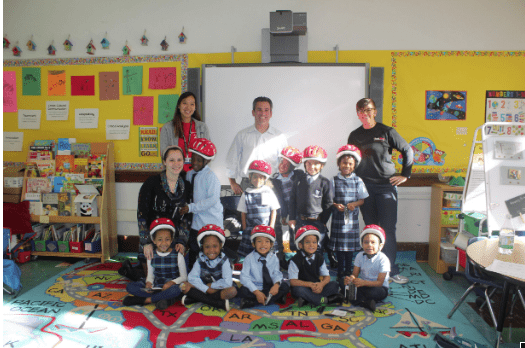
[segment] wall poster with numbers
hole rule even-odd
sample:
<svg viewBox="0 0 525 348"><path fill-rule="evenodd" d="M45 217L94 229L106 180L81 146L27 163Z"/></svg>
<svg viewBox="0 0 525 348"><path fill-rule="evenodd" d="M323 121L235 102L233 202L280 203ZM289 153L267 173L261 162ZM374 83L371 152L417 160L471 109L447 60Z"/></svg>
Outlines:
<svg viewBox="0 0 525 348"><path fill-rule="evenodd" d="M486 129L487 132L491 132L494 134L521 135L525 135L525 91L515 91L494 90L490 91L486 91L486 104L485 123L490 122L503 122L508 123L512 122L516 125L498 125Z"/></svg>

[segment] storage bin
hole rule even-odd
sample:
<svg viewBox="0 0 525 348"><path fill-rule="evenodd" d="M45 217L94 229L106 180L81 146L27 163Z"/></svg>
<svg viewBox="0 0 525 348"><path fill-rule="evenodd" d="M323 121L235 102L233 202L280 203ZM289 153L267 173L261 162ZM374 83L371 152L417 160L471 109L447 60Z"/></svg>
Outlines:
<svg viewBox="0 0 525 348"><path fill-rule="evenodd" d="M23 263L27 262L31 260L31 251L21 251L17 253L16 260L19 263Z"/></svg>
<svg viewBox="0 0 525 348"><path fill-rule="evenodd" d="M465 250L457 248L458 252L459 265L464 268L466 267L466 254Z"/></svg>
<svg viewBox="0 0 525 348"><path fill-rule="evenodd" d="M462 194L460 193L445 192L444 195L444 202L443 206L449 208L461 208L462 196Z"/></svg>
<svg viewBox="0 0 525 348"><path fill-rule="evenodd" d="M96 253L101 251L101 240L97 240L99 241L91 242L85 242L85 251L91 253Z"/></svg>
<svg viewBox="0 0 525 348"><path fill-rule="evenodd" d="M70 251L74 253L80 253L84 252L84 242L69 242Z"/></svg>
<svg viewBox="0 0 525 348"><path fill-rule="evenodd" d="M38 240L34 241L34 251L39 251L43 252L46 251L46 241L41 240Z"/></svg>
<svg viewBox="0 0 525 348"><path fill-rule="evenodd" d="M459 225L459 217L460 211L456 209L452 208L443 208L441 214L441 224L444 225Z"/></svg>
<svg viewBox="0 0 525 348"><path fill-rule="evenodd" d="M58 252L58 243L55 241L51 241L47 240L49 241L45 241L46 251L51 252Z"/></svg>
<svg viewBox="0 0 525 348"><path fill-rule="evenodd" d="M65 241L58 241L58 251L66 253L70 251L69 244L69 242Z"/></svg>
<svg viewBox="0 0 525 348"><path fill-rule="evenodd" d="M457 253L458 255L456 248L452 244L447 242L445 238L443 238L440 246L441 252L441 258L445 263L449 264L453 264L455 265L457 261Z"/></svg>
<svg viewBox="0 0 525 348"><path fill-rule="evenodd" d="M446 229L446 238L449 243L454 243L454 239L455 239L457 234L458 234L459 229L458 228L454 228L450 227Z"/></svg>

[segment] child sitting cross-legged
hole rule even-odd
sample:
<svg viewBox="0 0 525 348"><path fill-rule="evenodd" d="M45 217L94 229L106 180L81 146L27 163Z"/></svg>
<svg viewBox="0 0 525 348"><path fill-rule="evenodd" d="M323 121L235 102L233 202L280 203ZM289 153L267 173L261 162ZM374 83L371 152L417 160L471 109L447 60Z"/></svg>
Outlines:
<svg viewBox="0 0 525 348"><path fill-rule="evenodd" d="M389 274L391 267L388 257L381 251L384 245L386 237L385 232L380 226L374 225L366 225L360 235L360 240L363 251L359 252L356 257L354 263L355 265L351 276L346 276L344 281L345 285L353 284L357 289L356 299L353 304L358 305L362 305L372 311L375 311L377 301L381 301L387 297L389 288Z"/></svg>
<svg viewBox="0 0 525 348"><path fill-rule="evenodd" d="M278 257L272 252L273 244L275 241L275 232L273 228L265 225L258 225L253 228L250 239L255 250L250 253L244 260L240 277L240 281L242 285L237 294L241 299L241 308L249 308L259 304L264 305L276 303L284 303L284 297L289 291L290 285L283 281L283 275L280 270Z"/></svg>
<svg viewBox="0 0 525 348"><path fill-rule="evenodd" d="M339 284L335 281L331 281L329 273L324 260L323 254L318 251L318 242L321 236L318 229L314 226L310 225L306 225L298 229L295 236L295 242L299 251L296 254L290 261L288 270L292 294L297 300L298 307L302 307L307 302L315 305L326 304L342 303L345 297L339 293Z"/></svg>
<svg viewBox="0 0 525 348"><path fill-rule="evenodd" d="M155 303L157 308L164 310L175 302L175 298L181 294L181 290L178 285L187 280L186 262L183 255L170 247L176 230L175 226L171 220L166 218L158 218L151 223L150 230L150 234L155 246L152 260L147 260L147 276L145 281L141 280L136 282L129 283L125 289L133 296L126 296L123 300L123 306L144 305Z"/></svg>

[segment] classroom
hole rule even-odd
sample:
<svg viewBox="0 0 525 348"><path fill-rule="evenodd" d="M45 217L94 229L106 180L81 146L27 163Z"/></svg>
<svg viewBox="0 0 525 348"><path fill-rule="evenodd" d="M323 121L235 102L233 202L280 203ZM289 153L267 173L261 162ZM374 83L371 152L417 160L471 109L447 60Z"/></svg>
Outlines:
<svg viewBox="0 0 525 348"><path fill-rule="evenodd" d="M517 232L525 230L518 214L524 201L515 203L525 192L518 155L498 162L498 154L489 158L494 170L477 166L475 161L493 146L473 146L474 136L486 131L488 141L510 144L522 152L525 124L525 37L525 7L522 0L494 1L368 1L351 0L315 1L189 1L144 3L136 0L104 2L97 0L87 2L56 0L44 3L6 0L3 7L4 59L4 178L25 175L5 171L30 162L30 146L41 140L75 139L76 144L90 143L95 163L86 170L105 173L103 194L93 201L74 204L98 210L98 217L31 217L31 223L91 223L100 237L95 262L109 260L89 272L112 270L105 282L120 283L115 268L121 255L136 255L141 235L137 215L139 191L145 181L162 170L160 130L173 116L178 96L190 90L197 98L197 106L218 153L208 167L219 177L222 196L232 194L226 165L228 150L237 132L253 124L252 101L263 94L274 102L270 125L286 134L290 145L302 150L311 144L325 147L329 156L322 175L330 179L339 173L335 154L347 141L349 134L362 124L353 106L364 96L376 100L377 121L394 129L411 146L414 156L410 178L397 187L397 252L408 276L413 260L424 283L430 278L437 294L446 300L434 318L424 316L435 309L390 302L392 314L384 316L379 339L359 325L360 342L372 346L434 346L433 338L390 338L399 319L410 313L421 320L425 318L447 327L457 320L456 329L462 336L492 347L497 339L496 327L469 304L477 300L472 292L451 319L446 317L469 286L462 267L452 276L460 252L440 247L450 228L461 226L456 214L466 210L467 206L442 210L452 196L456 202L478 192L471 188L481 172L482 193L492 204L488 213L486 200L469 199L468 205L487 212L489 230L499 230L509 212ZM206 319L210 326L227 326L239 331L230 336L226 331L184 330L159 317L157 309L157 324L130 326L134 315L149 315L139 311L94 311L93 302L107 310L109 301L96 302L87 289L82 295L94 301L54 296L54 300L68 302L70 314L83 305L92 309L98 326L105 327L103 317L121 324L116 331L130 333L130 346L249 346L246 341L263 342L268 346L355 346L348 318L316 316L302 323L315 333L309 338L294 331L288 335L272 331L273 325L295 325L302 321L278 314L257 316L257 311L247 311L255 320L245 320L238 306L229 311L240 319L201 309L190 315L179 310L188 327ZM33 260L19 265L23 275L33 266L41 272L30 287L42 287L47 294L38 300L53 301L49 289L57 289L57 277L65 268L45 272L34 265L63 261L58 252L53 255L33 253ZM291 15L301 15L305 23L292 34L270 34L272 16ZM507 347L525 340L525 321L506 320L500 346ZM410 297L417 288L418 276L411 276L409 284L391 284L389 297ZM6 219L6 202L20 202L27 191L27 176L22 188L4 190L4 223ZM517 104L510 119L492 118L491 107ZM492 133L481 126L490 121L511 121L508 126L499 124ZM392 159L399 174L404 158L395 150ZM291 53L292 58L277 56L276 42ZM67 260L74 263L91 257L86 251ZM519 314L525 311L518 298L512 308ZM167 82L155 84L169 72L176 76ZM259 323L270 333L252 334ZM508 128L513 140L512 144L501 138ZM97 295L118 298L114 289ZM82 332L77 337L80 342L89 342L89 336ZM330 341L330 335L343 333L340 342ZM379 325L380 315L364 316ZM443 262L443 253L451 254L454 261ZM445 211L453 222L440 221ZM191 333L199 332L199 340L191 341ZM46 307L25 304L26 310ZM116 339L108 345L119 346L123 342ZM4 344L17 337L7 337L4 330ZM493 300L496 314L500 299ZM360 213L359 227L366 226ZM346 92L347 80L354 81ZM11 300L4 294L4 306ZM312 317L315 310L303 312ZM79 272L78 266L67 274Z"/></svg>

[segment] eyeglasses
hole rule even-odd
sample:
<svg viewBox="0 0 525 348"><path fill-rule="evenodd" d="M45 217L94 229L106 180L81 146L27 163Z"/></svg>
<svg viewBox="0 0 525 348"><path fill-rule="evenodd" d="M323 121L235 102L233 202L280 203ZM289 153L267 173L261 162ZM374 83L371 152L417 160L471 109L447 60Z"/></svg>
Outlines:
<svg viewBox="0 0 525 348"><path fill-rule="evenodd" d="M370 113L374 111L375 110L377 109L375 108L369 108L367 109L361 109L357 112L364 113Z"/></svg>

